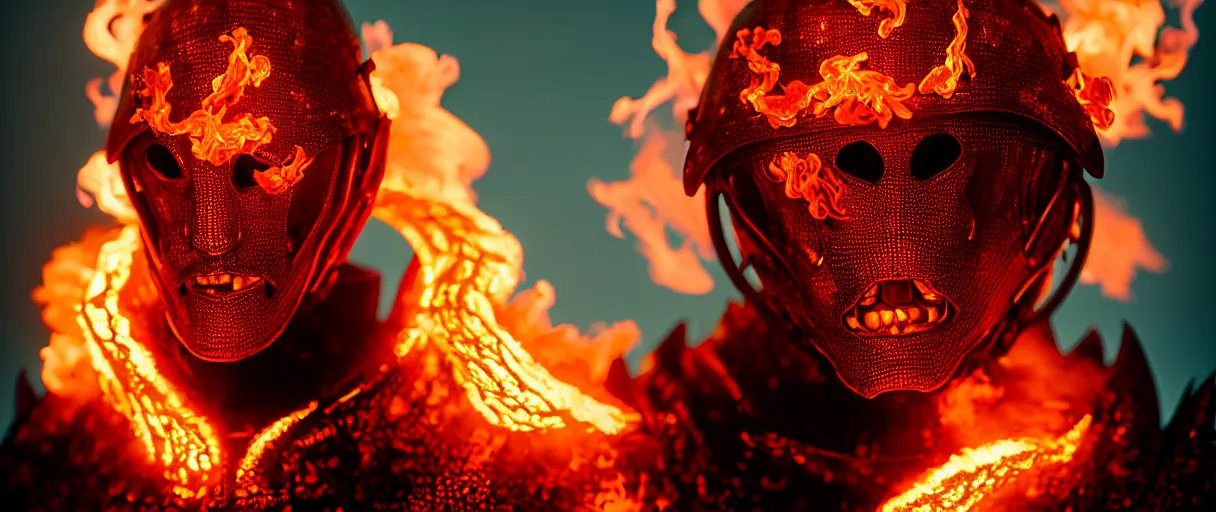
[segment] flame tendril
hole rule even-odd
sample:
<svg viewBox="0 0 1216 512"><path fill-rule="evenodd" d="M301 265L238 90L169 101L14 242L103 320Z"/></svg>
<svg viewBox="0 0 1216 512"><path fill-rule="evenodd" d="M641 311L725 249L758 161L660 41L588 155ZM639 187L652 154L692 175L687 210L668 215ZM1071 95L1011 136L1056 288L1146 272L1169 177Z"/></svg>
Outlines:
<svg viewBox="0 0 1216 512"><path fill-rule="evenodd" d="M824 165L818 155L810 153L804 158L792 152L786 152L775 157L768 167L768 177L777 182L784 182L786 195L791 199L804 199L809 203L808 210L814 219L822 221L830 217L836 219L846 219L845 210L840 204L843 193L843 184L830 167Z"/></svg>

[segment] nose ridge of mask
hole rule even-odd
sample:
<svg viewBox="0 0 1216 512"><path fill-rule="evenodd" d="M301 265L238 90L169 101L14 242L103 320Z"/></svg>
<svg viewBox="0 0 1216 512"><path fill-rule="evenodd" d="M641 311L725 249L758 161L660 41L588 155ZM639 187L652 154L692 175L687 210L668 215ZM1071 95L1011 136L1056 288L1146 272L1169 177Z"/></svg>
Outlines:
<svg viewBox="0 0 1216 512"><path fill-rule="evenodd" d="M193 181L193 218L191 223L190 238L192 246L197 250L210 255L219 255L227 252L237 245L240 239L239 220L237 216L238 208L235 191L230 183L220 180L217 176L204 174Z"/></svg>

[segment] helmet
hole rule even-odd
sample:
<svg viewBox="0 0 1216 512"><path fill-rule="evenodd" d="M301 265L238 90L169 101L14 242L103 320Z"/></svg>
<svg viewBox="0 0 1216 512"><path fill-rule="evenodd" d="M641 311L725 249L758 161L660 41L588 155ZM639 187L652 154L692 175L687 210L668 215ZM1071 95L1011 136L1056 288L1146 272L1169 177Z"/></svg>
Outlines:
<svg viewBox="0 0 1216 512"><path fill-rule="evenodd" d="M705 183L710 219L717 219L720 195L731 209L744 264L734 267L718 222L709 227L729 275L751 300L784 318L805 347L819 353L846 385L865 397L891 391L938 389L970 361L999 353L1021 327L1052 311L1080 273L1077 257L1056 294L1048 300L1054 263L1070 241L1086 249L1091 228L1091 196L1079 169L1102 176L1103 155L1092 118L1108 121L1111 115L1067 51L1056 18L1027 0L925 0L881 3L838 0L755 0L738 15L714 62L699 105L689 116L684 188L691 196ZM740 270L750 264L763 286L754 291Z"/></svg>
<svg viewBox="0 0 1216 512"><path fill-rule="evenodd" d="M947 99L935 94L915 95L904 102L914 117L983 112L1010 114L1043 125L1065 142L1084 168L1095 177L1103 177L1104 157L1092 123L1067 81L1077 68L1075 57L1067 51L1057 16L1049 15L1034 0L966 0L966 53L977 71ZM768 61L779 64L781 81L800 80L809 83L820 78L821 63L833 57L865 54L864 67L892 77L897 84L919 83L933 68L941 64L956 32L952 18L957 12L957 0L926 0L907 3L905 21L883 38L878 31L884 20L879 10L865 17L847 0L754 0L737 15L728 34L760 27L779 30L781 42L766 49ZM686 134L690 145L683 169L686 194L695 194L714 165L724 156L751 143L778 138L806 136L841 126L832 116L801 115L794 126L775 130L766 119L738 97L756 76L735 52L734 40L727 38L718 50L697 108L690 114Z"/></svg>

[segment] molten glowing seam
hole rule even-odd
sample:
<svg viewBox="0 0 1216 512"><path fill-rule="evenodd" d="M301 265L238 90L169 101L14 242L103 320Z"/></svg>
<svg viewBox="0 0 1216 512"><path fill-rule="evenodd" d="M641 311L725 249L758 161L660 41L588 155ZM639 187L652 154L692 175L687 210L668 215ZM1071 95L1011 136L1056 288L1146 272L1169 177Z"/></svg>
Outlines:
<svg viewBox="0 0 1216 512"><path fill-rule="evenodd" d="M82 329L93 367L97 370L100 386L107 400L129 420L136 437L144 445L151 463L164 465L164 477L173 484L175 492L183 497L202 495L220 459L219 444L213 429L203 418L196 415L173 387L161 377L151 354L131 337L131 322L120 312L119 297L131 274L132 256L139 246L138 227L129 224L123 228L119 236L103 245L97 258L97 271L89 283L84 302L78 309L78 322Z"/></svg>
<svg viewBox="0 0 1216 512"><path fill-rule="evenodd" d="M565 427L569 419L587 423L604 433L616 433L625 427L629 416L619 409L596 401L576 388L555 378L526 352L515 338L496 321L493 306L513 293L519 281L522 252L519 242L495 220L474 206L440 202L405 191L381 190L374 215L399 231L409 241L419 262L418 301L411 326L400 334L396 352L401 357L424 342L438 343L453 361L455 375L475 408L491 423L519 431Z"/></svg>
<svg viewBox="0 0 1216 512"><path fill-rule="evenodd" d="M944 510L963 512L970 510L982 501L995 495L1007 484L1028 473L1065 463L1072 459L1091 423L1091 417L1087 414L1068 432L1059 438L1047 440L1022 438L1002 440L972 449L966 449L950 458L944 465L933 471L909 490L887 502L882 508L882 512L924 512Z"/></svg>
<svg viewBox="0 0 1216 512"><path fill-rule="evenodd" d="M138 95L146 101L145 107L137 109L130 120L132 124L144 121L153 130L168 136L188 135L192 143L192 153L199 159L219 167L241 153L251 153L261 145L270 143L276 129L265 116L257 118L247 112L226 123L223 119L228 108L239 102L248 86L259 87L270 74L271 64L263 54L248 58L246 51L254 43L244 27L237 27L230 36L226 34L219 36L220 42L231 42L234 46L226 72L212 81L213 92L203 100L201 108L179 123L169 121L173 106L167 102L167 95L173 84L168 63L158 63L156 71L146 67L143 71L144 88L138 91ZM287 190L303 177L302 171L311 161L300 146L296 146L291 164L254 172L255 181L269 194L278 194Z"/></svg>
<svg viewBox="0 0 1216 512"><path fill-rule="evenodd" d="M241 480L247 475L252 476L252 471L260 460L266 448L299 421L313 412L318 407L318 402L312 401L305 407L281 418L261 431L254 439L240 463L237 472L237 479Z"/></svg>

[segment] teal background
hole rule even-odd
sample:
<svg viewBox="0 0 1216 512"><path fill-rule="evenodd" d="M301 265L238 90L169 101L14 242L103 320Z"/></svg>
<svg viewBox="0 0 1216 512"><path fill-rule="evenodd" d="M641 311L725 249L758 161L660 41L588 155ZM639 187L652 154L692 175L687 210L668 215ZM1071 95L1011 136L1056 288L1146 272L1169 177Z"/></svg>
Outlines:
<svg viewBox="0 0 1216 512"><path fill-rule="evenodd" d="M558 291L554 320L586 327L594 322L635 319L646 338L630 357L634 362L680 320L689 320L694 338L706 335L734 292L715 265L712 270L719 286L707 296L683 296L653 285L633 242L614 239L603 230L605 211L585 193L590 177L625 179L635 145L606 119L612 102L621 95L639 96L666 68L650 47L654 2L647 0L526 1L448 0L442 2L346 0L355 23L385 19L396 32L396 40L422 43L459 59L463 77L445 96L444 105L485 137L493 155L489 173L475 185L482 207L522 240L527 280L548 279ZM41 280L40 270L53 248L78 238L87 225L106 222L104 214L78 206L73 193L76 171L101 144L105 133L97 128L83 87L90 78L107 76L113 69L88 51L80 35L92 3L87 0L47 0L7 4L2 17L0 160L5 165L0 192L0 221L3 225L0 343L0 427L12 421L14 378L19 368L27 368L36 385L40 361L36 353L48 337L28 294ZM1216 5L1200 7L1196 21L1203 32L1184 75L1166 85L1170 95L1181 98L1189 108L1183 133L1177 135L1158 122L1151 139L1127 141L1109 152L1104 191L1127 198L1131 213L1141 218L1152 242L1171 262L1165 274L1141 274L1134 283L1135 300L1125 303L1103 299L1096 287L1080 286L1055 319L1062 345L1070 348L1086 329L1095 325L1107 338L1108 353L1113 356L1124 319L1140 332L1159 383L1163 411L1171 411L1187 381L1216 371L1214 280L1212 222L1216 207L1211 141L1216 133L1213 98L1216 87ZM373 220L351 257L384 270L386 295L390 295L409 257L407 245L392 232ZM714 36L696 12L693 0L683 0L670 25L687 51L707 48Z"/></svg>

